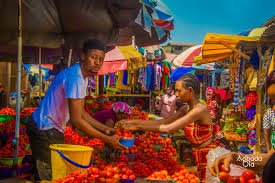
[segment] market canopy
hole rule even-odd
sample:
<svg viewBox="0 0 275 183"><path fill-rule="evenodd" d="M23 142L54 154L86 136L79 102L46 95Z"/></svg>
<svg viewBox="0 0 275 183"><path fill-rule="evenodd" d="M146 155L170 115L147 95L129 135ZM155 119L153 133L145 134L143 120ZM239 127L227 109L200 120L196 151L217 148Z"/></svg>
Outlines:
<svg viewBox="0 0 275 183"><path fill-rule="evenodd" d="M222 61L229 60L233 53L234 52L241 55L243 57L247 60L249 60L249 56L242 52L237 48L240 46L244 46L248 47L250 46L254 46L259 42L260 38L249 37L245 36L232 35L220 34L211 33L207 33L202 45L202 51L201 56L195 57L194 60L197 64L201 64L205 63L216 62Z"/></svg>
<svg viewBox="0 0 275 183"><path fill-rule="evenodd" d="M145 6L143 1L135 0L122 0L118 1L114 0L84 0L80 1L72 0L22 0L23 36L23 45L50 48L57 48L64 44L70 48L78 48L82 46L83 41L89 38L96 38L101 40L109 45L127 45L131 44L132 36L135 36L136 43L141 45L154 43L158 44L166 41L169 36L169 30L163 26L154 24L155 12L158 12L158 17L165 20L158 20L172 23L172 19L166 20L167 17L162 16L160 9L155 10L153 6ZM18 0L0 0L0 45L17 45L18 19ZM158 7L163 4L158 2L157 5L160 4ZM150 31L147 30L150 26Z"/></svg>

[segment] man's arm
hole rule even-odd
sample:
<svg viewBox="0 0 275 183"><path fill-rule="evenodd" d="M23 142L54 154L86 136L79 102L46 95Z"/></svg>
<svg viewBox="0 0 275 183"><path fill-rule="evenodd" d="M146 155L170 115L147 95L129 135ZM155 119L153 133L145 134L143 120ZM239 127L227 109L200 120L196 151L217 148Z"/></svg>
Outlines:
<svg viewBox="0 0 275 183"><path fill-rule="evenodd" d="M95 128L101 131L106 133L107 134L112 134L110 133L115 131L114 128L111 128L99 122L92 117L89 113L84 110L84 99L82 99L82 108L83 106L82 110L83 108L82 112L81 117L85 120L91 125Z"/></svg>
<svg viewBox="0 0 275 183"><path fill-rule="evenodd" d="M119 138L118 138L114 136L108 136L102 133L89 124L87 121L82 118L82 111L84 110L82 106L82 99L73 99L69 98L68 100L69 106L70 118L73 125L78 129L82 131L88 135L98 138L111 145L116 148L125 148L124 146L119 143Z"/></svg>
<svg viewBox="0 0 275 183"><path fill-rule="evenodd" d="M264 137L267 148L267 151L271 150L272 146L271 148L271 138L270 140L271 134L270 129L264 128L263 132L264 130Z"/></svg>

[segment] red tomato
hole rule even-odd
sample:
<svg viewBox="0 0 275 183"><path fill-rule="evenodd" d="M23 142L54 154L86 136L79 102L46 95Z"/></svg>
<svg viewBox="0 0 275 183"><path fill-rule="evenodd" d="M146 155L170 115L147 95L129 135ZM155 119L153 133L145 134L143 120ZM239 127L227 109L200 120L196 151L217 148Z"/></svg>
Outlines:
<svg viewBox="0 0 275 183"><path fill-rule="evenodd" d="M122 175L122 179L128 179L128 176L126 175Z"/></svg>
<svg viewBox="0 0 275 183"><path fill-rule="evenodd" d="M229 176L227 182L228 183L240 183L240 181L239 177L235 176Z"/></svg>
<svg viewBox="0 0 275 183"><path fill-rule="evenodd" d="M219 168L221 172L224 172L229 173L228 169L227 171L224 164L221 164Z"/></svg>
<svg viewBox="0 0 275 183"><path fill-rule="evenodd" d="M220 172L219 175L219 179L224 182L227 182L229 175L230 177L229 173L225 172Z"/></svg>
<svg viewBox="0 0 275 183"><path fill-rule="evenodd" d="M248 169L244 171L241 176L244 178L245 182L247 182L251 179L255 179L256 177L256 175L254 171L250 170L248 170Z"/></svg>
<svg viewBox="0 0 275 183"><path fill-rule="evenodd" d="M136 178L136 176L132 174L132 175L129 176L130 181L131 180L135 180Z"/></svg>

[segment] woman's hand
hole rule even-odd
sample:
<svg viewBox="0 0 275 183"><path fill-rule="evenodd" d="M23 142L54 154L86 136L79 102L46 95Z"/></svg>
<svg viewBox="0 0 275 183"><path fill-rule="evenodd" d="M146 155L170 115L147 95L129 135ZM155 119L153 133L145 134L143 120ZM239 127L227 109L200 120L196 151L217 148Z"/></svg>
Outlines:
<svg viewBox="0 0 275 183"><path fill-rule="evenodd" d="M126 149L128 148L120 143L119 140L122 138L115 135L111 136L110 135L108 142L110 145L116 149L119 149L124 150L122 149Z"/></svg>
<svg viewBox="0 0 275 183"><path fill-rule="evenodd" d="M232 161L233 157L233 153L228 153L228 154L221 156L215 159L215 161L208 167L210 172L213 176L215 176L219 175L219 166L220 164L224 164L224 167L226 171L229 171L230 165Z"/></svg>

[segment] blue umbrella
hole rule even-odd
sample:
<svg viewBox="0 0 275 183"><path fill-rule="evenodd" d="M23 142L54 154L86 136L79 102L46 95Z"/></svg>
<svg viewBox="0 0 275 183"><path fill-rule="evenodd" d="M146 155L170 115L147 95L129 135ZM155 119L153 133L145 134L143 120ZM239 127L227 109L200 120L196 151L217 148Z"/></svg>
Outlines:
<svg viewBox="0 0 275 183"><path fill-rule="evenodd" d="M177 81L179 78L185 74L190 73L194 74L195 73L195 69L190 67L186 68L187 67L179 67L177 68L173 71L172 72L170 78L171 78L173 82Z"/></svg>

